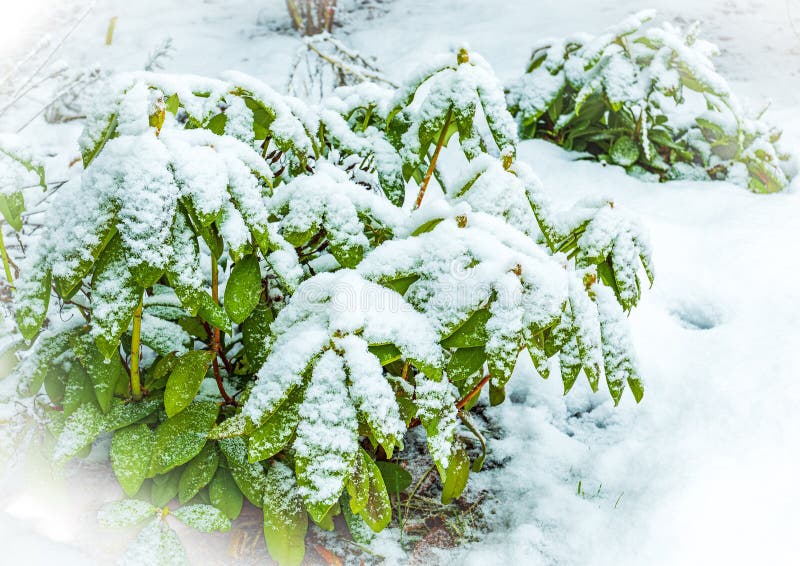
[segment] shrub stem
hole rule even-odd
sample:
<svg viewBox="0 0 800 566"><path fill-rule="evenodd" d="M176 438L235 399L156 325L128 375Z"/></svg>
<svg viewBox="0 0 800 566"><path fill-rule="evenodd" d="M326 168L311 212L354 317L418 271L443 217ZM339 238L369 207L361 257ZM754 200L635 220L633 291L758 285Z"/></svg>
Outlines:
<svg viewBox="0 0 800 566"><path fill-rule="evenodd" d="M143 295L133 314L133 327L131 345L130 380L133 399L136 401L142 400L142 391L139 371L141 330L141 326L143 307Z"/></svg>
<svg viewBox="0 0 800 566"><path fill-rule="evenodd" d="M236 401L229 395L225 389L220 370L218 358L222 352L220 346L221 342L220 335L220 329L215 326L212 331L212 336L211 351L215 353L212 363L214 376L220 393L224 400L226 405L237 405ZM211 276L212 298L216 304L219 304L219 289L218 258L212 253ZM228 365L226 362L226 371Z"/></svg>
<svg viewBox="0 0 800 566"><path fill-rule="evenodd" d="M414 208L415 209L419 208L425 195L430 180L433 175L441 149L444 144L451 120L452 116L452 108L448 110L448 111L435 149L418 194Z"/></svg>

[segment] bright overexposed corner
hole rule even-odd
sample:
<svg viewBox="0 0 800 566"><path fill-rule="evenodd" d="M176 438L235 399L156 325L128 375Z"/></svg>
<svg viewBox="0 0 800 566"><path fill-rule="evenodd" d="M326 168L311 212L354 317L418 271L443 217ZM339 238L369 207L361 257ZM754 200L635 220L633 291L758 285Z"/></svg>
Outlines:
<svg viewBox="0 0 800 566"><path fill-rule="evenodd" d="M0 0L0 57L19 51L29 44L35 34L48 34L47 30L52 24L52 14L57 10L63 9L65 2L60 2L56 0Z"/></svg>

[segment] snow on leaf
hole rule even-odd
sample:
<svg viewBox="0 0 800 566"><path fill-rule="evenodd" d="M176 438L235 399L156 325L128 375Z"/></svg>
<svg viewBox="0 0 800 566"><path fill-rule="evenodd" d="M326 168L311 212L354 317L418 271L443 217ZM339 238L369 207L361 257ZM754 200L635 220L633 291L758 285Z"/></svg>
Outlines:
<svg viewBox="0 0 800 566"><path fill-rule="evenodd" d="M209 401L194 401L181 412L161 423L155 430L155 445L153 451L153 457L150 467L150 473L162 474L179 465L186 463L198 454L206 443L206 439L216 420L219 409L216 403Z"/></svg>
<svg viewBox="0 0 800 566"><path fill-rule="evenodd" d="M118 566L182 566L189 564L183 547L176 533L160 518L156 518L144 528L126 550L124 555L117 562Z"/></svg>
<svg viewBox="0 0 800 566"><path fill-rule="evenodd" d="M264 492L266 475L263 466L259 463L252 463L247 460L247 447L244 439L237 437L220 440L219 445L226 458L226 462L236 484L247 499L255 506L261 506Z"/></svg>
<svg viewBox="0 0 800 566"><path fill-rule="evenodd" d="M94 403L84 403L66 419L63 430L59 435L53 453L53 459L57 465L62 465L92 443L99 434L104 431L106 424L105 417Z"/></svg>
<svg viewBox="0 0 800 566"><path fill-rule="evenodd" d="M168 417L172 417L188 407L197 394L216 353L203 350L193 350L184 354L178 358L167 381L164 397L164 405Z"/></svg>
<svg viewBox="0 0 800 566"><path fill-rule="evenodd" d="M179 489L178 493L181 504L184 504L190 500L204 487L211 481L218 468L219 460L219 454L215 445L209 442L204 447L202 451L193 459L189 463L182 471L179 482Z"/></svg>
<svg viewBox="0 0 800 566"><path fill-rule="evenodd" d="M296 479L290 468L277 460L271 466L266 479L263 503L264 515L264 534L269 555L281 566L299 566L305 554L305 537L308 525L308 517L299 492Z"/></svg>
<svg viewBox="0 0 800 566"><path fill-rule="evenodd" d="M317 361L311 374L304 399L299 409L300 421L293 446L296 457L295 466L300 493L304 499L310 514L317 521L322 519L339 498L352 467L358 448L358 424L356 413L348 394L343 359L332 350L327 350Z"/></svg>
<svg viewBox="0 0 800 566"><path fill-rule="evenodd" d="M127 495L132 498L139 490L148 472L154 444L153 433L146 424L136 424L116 431L112 439L110 454L111 464L118 481Z"/></svg>
<svg viewBox="0 0 800 566"><path fill-rule="evenodd" d="M202 504L196 504L194 505L184 506L170 513L185 524L193 528L202 532L225 531L229 530L231 525L230 520L218 509L212 505Z"/></svg>
<svg viewBox="0 0 800 566"><path fill-rule="evenodd" d="M159 514L160 510L149 503L145 501L137 499L126 499L105 503L99 510L97 516L98 521L103 527L110 528L122 528L138 524Z"/></svg>

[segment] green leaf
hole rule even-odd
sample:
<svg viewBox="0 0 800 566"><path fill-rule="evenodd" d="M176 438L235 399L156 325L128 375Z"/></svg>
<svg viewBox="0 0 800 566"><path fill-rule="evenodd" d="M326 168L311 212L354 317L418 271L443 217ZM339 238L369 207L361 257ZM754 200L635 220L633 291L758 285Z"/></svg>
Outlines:
<svg viewBox="0 0 800 566"><path fill-rule="evenodd" d="M115 222L115 218L111 217L104 225L87 227L87 230L93 230L95 237L95 244L87 248L76 251L72 254L68 254L65 260L77 264L70 275L65 277L53 276L53 286L62 299L67 300L71 299L79 290L84 279L90 272L101 255L117 233Z"/></svg>
<svg viewBox="0 0 800 566"><path fill-rule="evenodd" d="M21 191L15 191L10 194L0 194L0 213L12 228L16 231L22 230L22 220L21 215L25 208L24 198Z"/></svg>
<svg viewBox="0 0 800 566"><path fill-rule="evenodd" d="M169 376L177 362L177 355L173 352L159 358L147 371L145 375L146 379L145 383L148 390L153 391L159 389L165 388Z"/></svg>
<svg viewBox="0 0 800 566"><path fill-rule="evenodd" d="M194 299L194 303L198 316L212 326L218 328L224 332L229 334L232 330L231 321L222 307L216 303L209 294L204 291L197 294Z"/></svg>
<svg viewBox="0 0 800 566"><path fill-rule="evenodd" d="M242 413L237 413L218 424L209 434L209 439L217 440L227 438L238 437L251 434L254 428L252 422Z"/></svg>
<svg viewBox="0 0 800 566"><path fill-rule="evenodd" d="M453 451L447 469L446 477L443 486L441 500L443 504L448 504L454 499L460 496L466 486L468 480L470 468L470 460L464 448Z"/></svg>
<svg viewBox="0 0 800 566"><path fill-rule="evenodd" d="M107 119L107 124L100 136L91 147L84 148L82 152L82 156L84 171L100 152L103 148L109 139L113 137L116 131L117 123L117 118L116 114L110 114Z"/></svg>
<svg viewBox="0 0 800 566"><path fill-rule="evenodd" d="M369 351L378 358L382 366L384 366L398 360L402 359L402 352L393 344L379 344L375 345L369 345Z"/></svg>
<svg viewBox="0 0 800 566"><path fill-rule="evenodd" d="M380 282L382 285L395 291L404 296L410 286L419 279L419 275L410 275L408 276L400 277L395 279L387 280L383 280Z"/></svg>
<svg viewBox="0 0 800 566"><path fill-rule="evenodd" d="M226 458L228 467L235 482L244 495L254 505L260 507L262 503L265 486L266 476L263 466L259 463L252 463L247 460L247 449L244 439L237 437L219 440L219 445Z"/></svg>
<svg viewBox="0 0 800 566"><path fill-rule="evenodd" d="M119 381L129 379L118 355L107 361L88 333L77 336L73 336L70 343L76 356L86 371L93 385L100 408L105 412L109 411L115 390Z"/></svg>
<svg viewBox="0 0 800 566"><path fill-rule="evenodd" d="M412 482L412 476L408 471L396 463L385 461L379 461L375 463L380 472L387 490L391 494L397 494L408 488Z"/></svg>
<svg viewBox="0 0 800 566"><path fill-rule="evenodd" d="M633 165L639 158L639 148L636 142L627 136L624 136L617 139L611 147L609 152L609 156L613 163L626 167Z"/></svg>
<svg viewBox="0 0 800 566"><path fill-rule="evenodd" d="M370 480L368 464L366 460L369 456L362 448L358 454L351 474L346 484L346 489L349 496L349 506L353 513L361 513L369 499Z"/></svg>
<svg viewBox="0 0 800 566"><path fill-rule="evenodd" d="M495 386L494 382L490 382L489 387L489 394L490 406L496 406L502 404L504 401L506 396L505 387L496 385Z"/></svg>
<svg viewBox="0 0 800 566"><path fill-rule="evenodd" d="M304 393L304 388L295 387L284 402L270 416L267 421L258 428L251 434L248 445L248 458L250 462L258 462L272 457L286 447L293 436L300 420L299 409Z"/></svg>
<svg viewBox="0 0 800 566"><path fill-rule="evenodd" d="M114 434L111 445L110 456L112 468L120 485L128 497L133 497L139 490L147 475L153 450L154 437L152 432L146 424L135 424L119 430Z"/></svg>
<svg viewBox="0 0 800 566"><path fill-rule="evenodd" d="M340 506L337 502L329 509L327 513L318 520L314 520L314 518L309 515L314 521L317 526L324 530L328 531L332 531L335 529L334 518L340 514L341 514L341 510Z"/></svg>
<svg viewBox="0 0 800 566"><path fill-rule="evenodd" d="M167 382L164 397L165 410L169 418L183 411L190 404L197 394L216 353L203 350L194 350L186 353L178 358Z"/></svg>
<svg viewBox="0 0 800 566"><path fill-rule="evenodd" d="M224 515L222 511L211 505L201 504L197 504L182 507L172 512L172 515L185 524L199 531L208 533L216 531L220 531L224 532L229 530L231 525L230 519Z"/></svg>
<svg viewBox="0 0 800 566"><path fill-rule="evenodd" d="M468 348L460 348L454 351L446 367L446 372L448 379L452 382L459 382L468 378L481 370L486 360L486 352L483 346Z"/></svg>
<svg viewBox="0 0 800 566"><path fill-rule="evenodd" d="M229 470L225 468L219 467L209 486L209 495L212 504L223 512L229 519L234 520L239 516L243 505L243 495L235 481Z"/></svg>
<svg viewBox="0 0 800 566"><path fill-rule="evenodd" d="M161 396L157 394L151 394L139 401L125 401L118 399L112 399L111 408L106 416L107 426L107 430L112 431L119 429L138 422L152 414L162 406L163 400Z"/></svg>
<svg viewBox="0 0 800 566"><path fill-rule="evenodd" d="M99 510L97 516L98 521L103 527L110 528L123 528L136 525L153 518L160 513L159 509L145 501L137 499L125 499L127 500L115 501L104 504Z"/></svg>
<svg viewBox="0 0 800 566"><path fill-rule="evenodd" d="M258 258L254 253L244 257L235 264L226 285L224 295L224 307L231 321L237 324L241 323L247 319L258 304L262 290L261 275Z"/></svg>
<svg viewBox="0 0 800 566"><path fill-rule="evenodd" d="M150 494L151 502L159 507L164 507L178 495L179 485L181 470L175 469L162 475L156 476L153 480Z"/></svg>
<svg viewBox="0 0 800 566"><path fill-rule="evenodd" d="M225 131L225 127L227 122L227 117L223 112L212 117L208 122L205 127L207 129L218 135L223 135Z"/></svg>
<svg viewBox="0 0 800 566"><path fill-rule="evenodd" d="M94 403L85 403L79 407L66 419L64 427L57 440L53 457L56 465L62 465L75 456L85 448L89 447L98 435L104 431L106 423L104 416Z"/></svg>
<svg viewBox="0 0 800 566"><path fill-rule="evenodd" d="M62 403L65 394L66 386L64 371L61 367L52 366L48 371L44 381L44 388L51 402L57 404ZM0 372L4 369L5 361L4 356L0 358ZM0 380L4 377L1 373Z"/></svg>
<svg viewBox="0 0 800 566"><path fill-rule="evenodd" d="M375 534L360 515L351 511L350 498L346 493L342 495L342 502L341 506L343 515L345 519L353 541L359 544L366 545L370 544L375 539Z"/></svg>
<svg viewBox="0 0 800 566"><path fill-rule="evenodd" d="M364 248L359 245L353 245L348 238L343 238L339 239L334 237L334 234L329 233L328 237L329 245L329 250L331 254L342 267L349 268L354 268L360 263L364 255Z"/></svg>
<svg viewBox="0 0 800 566"><path fill-rule="evenodd" d="M96 403L96 397L93 386L88 375L81 365L77 363L73 363L70 368L67 378L67 382L65 390L63 406L63 413L67 417L73 413L77 408L85 403Z"/></svg>
<svg viewBox="0 0 800 566"><path fill-rule="evenodd" d="M188 566L188 560L183 547L176 533L160 517L155 519L146 526L128 548L118 564L126 566L137 566L146 564L150 566Z"/></svg>
<svg viewBox="0 0 800 566"><path fill-rule="evenodd" d="M18 286L15 316L18 328L24 339L32 340L39 331L46 317L50 299L51 289L51 270L46 270L42 278L34 285L26 286L22 294L23 288Z"/></svg>
<svg viewBox="0 0 800 566"><path fill-rule="evenodd" d="M211 401L195 401L174 417L169 418L159 425L155 432L155 445L149 475L162 474L194 458L201 450L205 444L209 432L213 427L217 417L219 409L218 405Z"/></svg>
<svg viewBox="0 0 800 566"><path fill-rule="evenodd" d="M106 359L110 359L117 353L120 338L130 325L134 312L142 297L143 289L136 282L129 269L126 257L127 253L122 243L122 239L118 234L110 241L97 260L91 282L92 290L91 300L93 317L92 322L93 334L95 334L97 346Z"/></svg>
<svg viewBox="0 0 800 566"><path fill-rule="evenodd" d="M305 537L308 527L308 516L298 491L294 475L289 467L279 462L274 462L267 475L263 499L264 521L264 534L269 555L281 566L298 566L302 563L305 553Z"/></svg>
<svg viewBox="0 0 800 566"><path fill-rule="evenodd" d="M218 467L219 461L219 455L214 444L209 442L198 455L187 464L180 477L179 488L179 500L183 505L190 500L204 487L212 480Z"/></svg>
<svg viewBox="0 0 800 566"><path fill-rule="evenodd" d="M259 303L242 325L242 344L249 363L250 368L255 371L261 367L265 361L269 353L267 345L267 340L270 335L270 326L274 317L271 309L267 303Z"/></svg>
<svg viewBox="0 0 800 566"><path fill-rule="evenodd" d="M442 346L446 348L468 348L477 347L485 345L488 339L488 335L486 329L486 323L490 317L489 309L479 309L467 318L464 322L445 338L441 342Z"/></svg>
<svg viewBox="0 0 800 566"><path fill-rule="evenodd" d="M382 477L380 471L370 456L365 453L362 461L365 465L369 489L366 503L360 513L362 517L370 528L375 532L379 532L385 528L391 520L392 511L388 493Z"/></svg>
<svg viewBox="0 0 800 566"><path fill-rule="evenodd" d="M421 225L412 232L412 236L417 236L431 231L439 224L445 219L442 218L434 218L436 219L429 220Z"/></svg>
<svg viewBox="0 0 800 566"><path fill-rule="evenodd" d="M174 93L168 97L165 102L165 107L166 111L171 113L174 115L176 114L180 106L180 101L177 93Z"/></svg>

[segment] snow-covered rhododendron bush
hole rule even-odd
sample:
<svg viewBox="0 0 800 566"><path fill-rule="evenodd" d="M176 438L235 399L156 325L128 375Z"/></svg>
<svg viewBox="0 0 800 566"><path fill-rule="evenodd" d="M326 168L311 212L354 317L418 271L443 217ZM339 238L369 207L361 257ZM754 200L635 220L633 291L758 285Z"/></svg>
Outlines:
<svg viewBox="0 0 800 566"><path fill-rule="evenodd" d="M553 368L569 392L581 372L595 391L602 385L617 403L627 387L638 401L644 393L625 315L641 297L640 271L653 281L648 240L636 221L601 198L559 211L529 167L516 160L516 131L497 78L482 57L462 49L433 59L396 90L367 85L342 88L316 108L282 95L252 77L231 72L223 80L146 73L116 76L93 102L80 142L84 172L59 189L13 283L20 361L4 384L24 396L47 395L41 410L56 467L84 454L100 434L111 433L110 464L126 495L133 498L104 509L104 522L150 520L131 552L158 541L179 554L178 538L161 526L164 512L202 530L228 529L245 501L263 509L265 539L270 555L281 564L299 564L309 520L327 529L343 514L352 534L383 530L393 518L387 485L394 468L376 466L402 448L407 429L422 426L446 503L459 495L485 457L485 442L468 415L482 387L488 388L492 405L502 403L520 351L526 349L546 379ZM463 420L483 447L476 451L455 432ZM165 506L176 497L182 506L171 512ZM18 169L27 164L8 152Z"/></svg>
<svg viewBox="0 0 800 566"><path fill-rule="evenodd" d="M687 178L697 180L728 179L757 193L777 192L785 188L794 172L789 155L778 146L781 130L760 120L766 108L752 116L747 114L726 80L716 72L710 57L718 53L714 45L698 37L699 23L683 31L667 22L661 27L645 26L654 16L653 11L644 11L628 18L597 36L579 35L544 43L534 49L525 74L508 88L509 105L519 121L523 138L539 137L551 140L569 149L586 152L599 159L620 165L636 176L658 180Z"/></svg>
<svg viewBox="0 0 800 566"><path fill-rule="evenodd" d="M732 63L690 21L667 9L660 18L627 2L596 21L585 19L598 7L552 7L553 24L526 1L420 3L413 0L211 0L193 5L172 0L96 3L74 0L39 21L18 4L20 51L7 60L0 27L0 141L0 539L9 562L149 565L274 563L282 566L360 564L666 564L779 562L792 519L790 446L798 382L782 368L793 365L799 300L791 253L800 206L794 178L800 123L776 106L767 116L734 93L758 90L740 74L726 78ZM763 525L739 510L751 503ZM786 136L767 120L776 113Z"/></svg>

